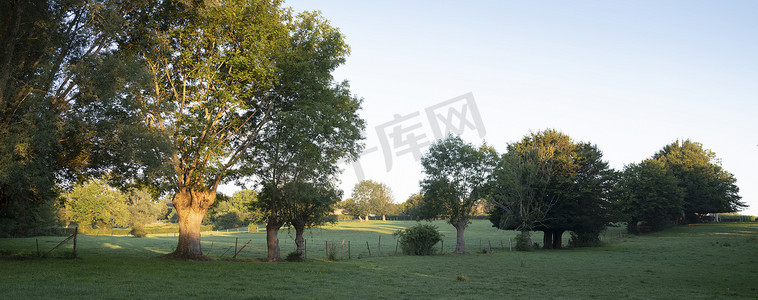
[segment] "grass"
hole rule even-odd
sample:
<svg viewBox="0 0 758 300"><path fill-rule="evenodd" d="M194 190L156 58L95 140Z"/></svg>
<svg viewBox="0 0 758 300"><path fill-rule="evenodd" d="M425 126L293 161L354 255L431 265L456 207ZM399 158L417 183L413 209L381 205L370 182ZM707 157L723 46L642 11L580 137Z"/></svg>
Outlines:
<svg viewBox="0 0 758 300"><path fill-rule="evenodd" d="M48 258L0 259L0 299L56 298L220 298L243 299L408 298L473 299L512 298L575 298L687 299L742 298L755 299L758 295L758 223L725 223L673 227L663 232L639 236L619 235L621 228L614 228L604 235L605 245L601 247L552 251L510 252L494 245L503 239L505 246L514 233L495 230L485 221L475 221L467 231L467 249L473 253L479 252L479 240L493 241L493 252L488 254L454 255L450 254L420 257L394 255L394 240L390 234L415 222L346 222L307 232L310 263L288 263L235 262L222 259L208 262L189 262L157 259L158 254L170 252L177 240L171 235L142 238L99 236L79 236L78 259ZM234 238L239 238L240 245L250 239L253 246L239 254L244 258L264 257L264 233L214 233L205 233L203 240L204 252L213 244L210 257L219 257L223 249L234 246ZM365 249L365 241L375 248L382 235L382 257L355 249L352 260L324 262L323 241L349 240ZM35 254L35 238L25 239L0 239L0 252ZM455 232L451 225L440 222L439 227L444 231L446 254L454 248ZM40 249L48 250L64 238L58 237L40 237ZM284 229L280 234L283 255L295 248ZM71 250L67 245L61 254Z"/></svg>

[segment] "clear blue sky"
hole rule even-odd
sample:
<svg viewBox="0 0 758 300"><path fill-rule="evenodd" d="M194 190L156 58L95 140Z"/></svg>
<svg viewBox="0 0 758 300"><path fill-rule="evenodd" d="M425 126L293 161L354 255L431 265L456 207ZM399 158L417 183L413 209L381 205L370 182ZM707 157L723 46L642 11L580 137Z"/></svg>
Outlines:
<svg viewBox="0 0 758 300"><path fill-rule="evenodd" d="M352 92L365 99L361 116L367 120L366 146L376 151L366 153L360 161L365 178L387 183L393 190L396 203L404 202L410 194L418 192L422 171L413 150L426 151L405 142L429 143L434 139L434 125L427 117L429 108L455 120L457 111L465 121L461 136L476 144L486 141L500 151L529 132L552 128L562 131L577 141L587 141L597 144L612 167L622 169L624 165L641 161L676 139L691 139L714 151L722 161L722 166L736 176L743 200L751 206L744 213L758 214L758 36L758 1L352 1L297 0L284 3L297 11L318 10L346 35L352 54L335 75L340 80L350 80ZM360 177L352 165L346 165L341 184L347 197ZM474 97L452 102L453 110L438 110L434 106L467 93ZM480 112L476 117L465 103L471 98ZM395 129L400 135L389 135Z"/></svg>

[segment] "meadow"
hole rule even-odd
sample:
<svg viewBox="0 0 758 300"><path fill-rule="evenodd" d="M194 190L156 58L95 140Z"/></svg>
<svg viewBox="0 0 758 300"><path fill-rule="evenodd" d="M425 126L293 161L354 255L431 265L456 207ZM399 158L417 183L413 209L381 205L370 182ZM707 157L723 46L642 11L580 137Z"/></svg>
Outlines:
<svg viewBox="0 0 758 300"><path fill-rule="evenodd" d="M445 222L436 222L445 237L443 254L424 257L395 255L396 241L391 233L416 223L408 221L344 222L307 231L308 262L263 263L255 259L265 256L265 233L229 232L204 232L203 251L214 260L206 262L192 262L161 259L160 255L171 251L177 242L173 234L151 235L145 238L118 236L79 235L76 259L70 259L71 245L67 244L48 258L36 258L36 244L44 254L64 238L58 237L0 239L0 299L56 298L140 298L323 299L332 298L411 299L575 298L685 299L742 298L755 299L758 295L758 223L726 223L679 226L658 233L636 236L623 234L622 228L611 228L602 235L604 245L599 247L521 252L509 251L509 241L515 233L492 228L487 220L472 222L466 233L468 255L449 254L454 248L455 230ZM294 250L293 233L282 229L280 237L283 256ZM324 261L326 243L335 245L343 260ZM239 247L251 240L235 261L231 258L236 239ZM382 240L381 257L378 252L379 236ZM541 241L541 235L535 234L535 241ZM342 253L342 239L347 245Z"/></svg>

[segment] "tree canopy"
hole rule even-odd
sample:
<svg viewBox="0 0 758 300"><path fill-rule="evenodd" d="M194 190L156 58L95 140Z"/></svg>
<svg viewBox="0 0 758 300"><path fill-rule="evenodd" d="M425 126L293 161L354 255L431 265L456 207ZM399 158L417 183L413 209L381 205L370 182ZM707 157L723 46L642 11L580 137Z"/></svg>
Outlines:
<svg viewBox="0 0 758 300"><path fill-rule="evenodd" d="M493 147L484 144L478 148L463 141L460 137L449 135L446 139L438 141L431 145L428 151L422 158L422 165L424 169L425 176L421 183L423 198L418 208L418 217L422 219L433 219L441 216L447 218L448 222L456 228L457 238L455 253L466 253L465 246L464 233L469 221L476 213L477 205L484 200L487 194L487 183L498 156Z"/></svg>

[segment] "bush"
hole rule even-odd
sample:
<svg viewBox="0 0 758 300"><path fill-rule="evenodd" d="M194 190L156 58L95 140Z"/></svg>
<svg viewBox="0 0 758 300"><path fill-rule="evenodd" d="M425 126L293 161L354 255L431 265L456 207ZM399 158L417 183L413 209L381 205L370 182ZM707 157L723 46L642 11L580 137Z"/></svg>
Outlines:
<svg viewBox="0 0 758 300"><path fill-rule="evenodd" d="M411 255L433 255L436 249L434 248L435 244L442 240L443 235L439 233L437 226L430 224L418 224L403 230L399 230L392 235L399 237L399 243L404 254Z"/></svg>
<svg viewBox="0 0 758 300"><path fill-rule="evenodd" d="M286 257L285 260L289 262L303 262L304 260L301 256L297 251L292 251L294 252L290 252Z"/></svg>
<svg viewBox="0 0 758 300"><path fill-rule="evenodd" d="M130 234L134 236L134 237L141 238L147 236L148 233L143 224L139 223L136 223L131 226Z"/></svg>
<svg viewBox="0 0 758 300"><path fill-rule="evenodd" d="M528 239L526 235L525 235L521 232L520 232L516 235L515 240L515 249L518 251L528 251L532 250L528 243Z"/></svg>

